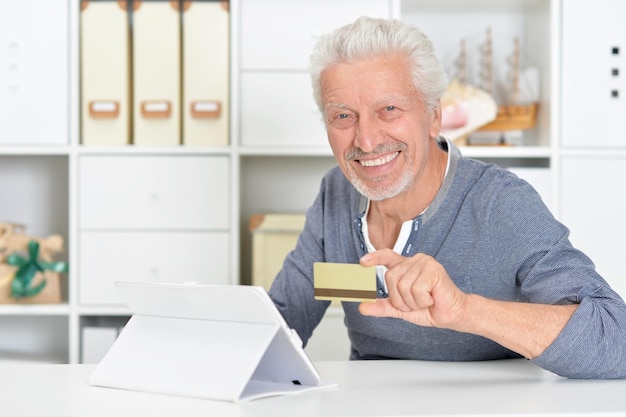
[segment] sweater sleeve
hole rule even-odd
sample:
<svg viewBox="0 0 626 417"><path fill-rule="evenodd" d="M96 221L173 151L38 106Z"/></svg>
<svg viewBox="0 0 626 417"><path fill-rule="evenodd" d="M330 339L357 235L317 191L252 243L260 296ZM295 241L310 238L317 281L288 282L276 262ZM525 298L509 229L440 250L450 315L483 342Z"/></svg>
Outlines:
<svg viewBox="0 0 626 417"><path fill-rule="evenodd" d="M573 378L626 378L626 308L617 295L607 288L601 286L588 294L581 294L580 304L574 315L558 337L541 355L532 361L539 366L563 376Z"/></svg>
<svg viewBox="0 0 626 417"><path fill-rule="evenodd" d="M569 230L555 219L543 204L535 191L523 181L519 180L514 182L500 194L493 213L517 213L512 223L509 216L495 214L492 220L494 227L512 236L500 247L509 247L508 252L516 254L518 284L525 299L532 303L555 304L579 304L576 312L552 344L539 356L532 361L545 369L569 378L626 378L626 306L623 300L597 272L593 263L585 254L572 246L569 240ZM501 219L508 218L506 226Z"/></svg>

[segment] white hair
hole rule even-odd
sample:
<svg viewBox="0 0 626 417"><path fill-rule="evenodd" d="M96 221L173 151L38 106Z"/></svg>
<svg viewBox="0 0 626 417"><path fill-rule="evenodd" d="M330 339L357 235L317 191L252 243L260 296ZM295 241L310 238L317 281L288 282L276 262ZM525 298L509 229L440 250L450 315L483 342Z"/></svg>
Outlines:
<svg viewBox="0 0 626 417"><path fill-rule="evenodd" d="M350 63L358 60L400 53L408 58L411 70L414 87L420 92L428 110L432 112L439 107L441 97L448 86L448 79L443 66L435 55L431 41L416 27L394 19L377 19L363 16L359 18L354 22L338 29L320 38L315 47L311 56L309 68L312 83L314 98L318 107L323 112L320 81L322 72L331 65L339 63Z"/></svg>

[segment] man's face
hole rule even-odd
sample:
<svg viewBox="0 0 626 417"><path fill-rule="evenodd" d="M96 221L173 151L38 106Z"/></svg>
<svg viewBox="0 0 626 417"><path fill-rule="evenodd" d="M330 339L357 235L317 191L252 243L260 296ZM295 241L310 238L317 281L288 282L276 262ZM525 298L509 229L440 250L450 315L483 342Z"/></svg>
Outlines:
<svg viewBox="0 0 626 417"><path fill-rule="evenodd" d="M440 112L428 112L419 92L413 87L409 66L406 58L400 55L387 55L350 64L335 64L324 71L320 79L325 121L330 145L337 160L345 175L360 192L375 201L393 197L411 187L423 174L429 147L439 132Z"/></svg>

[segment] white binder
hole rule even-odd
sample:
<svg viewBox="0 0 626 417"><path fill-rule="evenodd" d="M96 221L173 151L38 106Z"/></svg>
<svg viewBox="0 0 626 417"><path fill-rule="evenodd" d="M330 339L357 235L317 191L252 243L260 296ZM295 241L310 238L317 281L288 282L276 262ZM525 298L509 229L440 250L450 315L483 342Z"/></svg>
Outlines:
<svg viewBox="0 0 626 417"><path fill-rule="evenodd" d="M96 2L82 1L81 6L81 100L81 143L85 145L127 145L130 141L130 82L129 41L130 43L128 16L125 2L106 1Z"/></svg>
<svg viewBox="0 0 626 417"><path fill-rule="evenodd" d="M183 121L183 145L227 145L229 141L229 20L228 2L214 1L184 1L183 6Z"/></svg>
<svg viewBox="0 0 626 417"><path fill-rule="evenodd" d="M146 145L167 146L180 144L180 55L181 51L180 38L180 13L177 2L163 1L141 1L135 0L133 4L133 60L133 144L138 145Z"/></svg>
<svg viewBox="0 0 626 417"><path fill-rule="evenodd" d="M332 387L337 384L321 382L319 375L302 348L301 340L287 325L264 289L252 286L117 282L116 287L122 298L130 307L134 314L111 348L91 375L89 384L116 388L228 401L241 401L268 396Z"/></svg>

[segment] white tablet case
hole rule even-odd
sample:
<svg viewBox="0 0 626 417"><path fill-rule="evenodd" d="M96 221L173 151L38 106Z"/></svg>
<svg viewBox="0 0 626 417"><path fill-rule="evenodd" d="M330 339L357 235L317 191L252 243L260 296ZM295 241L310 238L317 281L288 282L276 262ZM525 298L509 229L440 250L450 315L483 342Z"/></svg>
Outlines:
<svg viewBox="0 0 626 417"><path fill-rule="evenodd" d="M252 286L116 282L116 289L134 314L111 348L90 376L90 384L116 388L229 401L240 401L269 396L331 387L337 384L322 383L316 370L303 350L300 338L286 323L263 288Z"/></svg>

